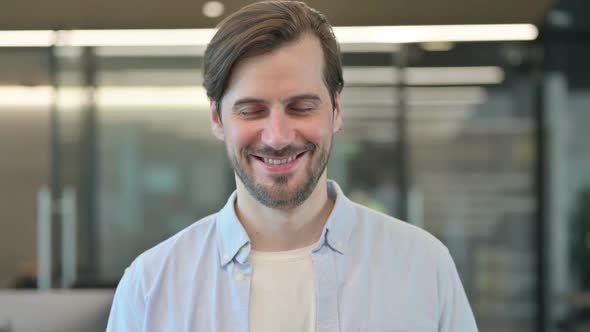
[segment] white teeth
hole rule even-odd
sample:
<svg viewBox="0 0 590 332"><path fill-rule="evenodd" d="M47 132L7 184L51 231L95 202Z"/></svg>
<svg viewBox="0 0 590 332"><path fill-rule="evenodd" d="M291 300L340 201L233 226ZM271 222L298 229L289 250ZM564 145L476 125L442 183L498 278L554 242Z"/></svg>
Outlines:
<svg viewBox="0 0 590 332"><path fill-rule="evenodd" d="M295 159L295 157L294 156L288 157L290 158L279 160L280 159L263 158L265 163L276 165L289 163Z"/></svg>

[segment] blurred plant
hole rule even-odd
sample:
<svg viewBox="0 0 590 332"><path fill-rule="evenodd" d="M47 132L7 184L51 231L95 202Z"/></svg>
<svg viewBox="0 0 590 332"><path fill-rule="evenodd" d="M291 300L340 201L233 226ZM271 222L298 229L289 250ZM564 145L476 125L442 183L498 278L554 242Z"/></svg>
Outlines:
<svg viewBox="0 0 590 332"><path fill-rule="evenodd" d="M578 275L580 284L582 290L590 290L590 187L580 193L578 196L577 202L573 217L573 242L572 253L574 274Z"/></svg>

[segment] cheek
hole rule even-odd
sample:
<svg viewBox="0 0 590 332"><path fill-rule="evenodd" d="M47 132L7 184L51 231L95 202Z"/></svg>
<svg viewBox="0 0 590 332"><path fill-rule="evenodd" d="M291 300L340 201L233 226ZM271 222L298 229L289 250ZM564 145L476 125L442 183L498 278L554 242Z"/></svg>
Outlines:
<svg viewBox="0 0 590 332"><path fill-rule="evenodd" d="M318 145L323 145L328 144L329 139L332 135L332 127L330 121L319 121L302 128L302 132L306 140L310 141Z"/></svg>
<svg viewBox="0 0 590 332"><path fill-rule="evenodd" d="M225 131L226 140L228 144L232 145L231 149L241 149L245 147L256 143L257 135L257 130L251 126L240 126L232 125Z"/></svg>

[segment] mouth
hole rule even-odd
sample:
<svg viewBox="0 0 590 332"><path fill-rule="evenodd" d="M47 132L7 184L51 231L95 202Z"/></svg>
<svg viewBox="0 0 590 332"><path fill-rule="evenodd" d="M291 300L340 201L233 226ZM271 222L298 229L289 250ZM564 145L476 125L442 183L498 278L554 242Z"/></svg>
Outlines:
<svg viewBox="0 0 590 332"><path fill-rule="evenodd" d="M280 157L269 157L256 155L252 155L253 157L262 162L269 165L281 165L290 163L297 159L301 157L305 152L300 152L300 153L288 156Z"/></svg>
<svg viewBox="0 0 590 332"><path fill-rule="evenodd" d="M291 170L297 165L300 160L308 151L304 151L299 153L287 156L281 156L283 157L256 155L252 154L251 156L263 166L266 170L274 173L279 172L283 173Z"/></svg>

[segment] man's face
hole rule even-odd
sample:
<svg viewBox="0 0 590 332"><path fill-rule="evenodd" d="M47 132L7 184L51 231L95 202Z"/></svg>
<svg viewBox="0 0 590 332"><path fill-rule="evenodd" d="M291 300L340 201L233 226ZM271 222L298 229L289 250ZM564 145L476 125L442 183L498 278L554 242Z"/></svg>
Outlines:
<svg viewBox="0 0 590 332"><path fill-rule="evenodd" d="M221 120L215 110L216 105L212 103L212 124L215 135L225 142L229 157L238 179L253 197L268 208L290 209L298 206L308 198L324 173L329 157L333 134L341 127L341 114L340 97L336 96L336 101L333 108L328 90L323 80L323 54L319 40L310 34L302 37L268 54L244 59L234 67L229 83L221 102Z"/></svg>

